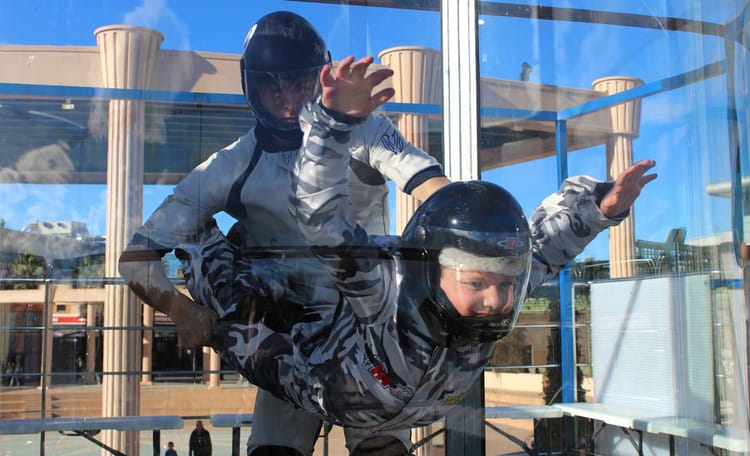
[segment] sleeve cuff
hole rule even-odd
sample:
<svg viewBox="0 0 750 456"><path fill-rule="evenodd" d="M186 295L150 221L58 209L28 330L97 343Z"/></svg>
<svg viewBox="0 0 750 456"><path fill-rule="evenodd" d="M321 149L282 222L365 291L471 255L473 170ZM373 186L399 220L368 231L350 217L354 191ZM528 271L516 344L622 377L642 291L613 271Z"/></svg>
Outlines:
<svg viewBox="0 0 750 456"><path fill-rule="evenodd" d="M363 122L367 119L367 116L361 117L357 116L353 116L327 108L323 105L320 96L316 101L315 105L318 105L320 109L320 113L334 121L336 123L344 124L352 126L359 124Z"/></svg>

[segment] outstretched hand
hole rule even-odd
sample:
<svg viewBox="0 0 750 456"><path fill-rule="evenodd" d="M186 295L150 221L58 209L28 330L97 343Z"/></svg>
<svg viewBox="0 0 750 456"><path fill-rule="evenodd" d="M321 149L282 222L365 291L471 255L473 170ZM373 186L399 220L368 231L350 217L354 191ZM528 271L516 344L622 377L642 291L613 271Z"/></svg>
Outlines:
<svg viewBox="0 0 750 456"><path fill-rule="evenodd" d="M610 191L605 195L600 204L600 209L603 214L610 218L617 216L632 206L644 186L656 178L658 174L647 174L645 173L656 165L655 160L641 160L630 166L617 177L614 185Z"/></svg>
<svg viewBox="0 0 750 456"><path fill-rule="evenodd" d="M396 94L393 88L386 88L374 94L371 94L374 87L393 75L393 71L389 69L376 70L367 76L367 70L374 60L372 56L365 57L354 63L354 57L350 56L340 61L333 76L331 66L324 67L321 72L320 79L322 90L321 102L325 108L356 117L365 117Z"/></svg>

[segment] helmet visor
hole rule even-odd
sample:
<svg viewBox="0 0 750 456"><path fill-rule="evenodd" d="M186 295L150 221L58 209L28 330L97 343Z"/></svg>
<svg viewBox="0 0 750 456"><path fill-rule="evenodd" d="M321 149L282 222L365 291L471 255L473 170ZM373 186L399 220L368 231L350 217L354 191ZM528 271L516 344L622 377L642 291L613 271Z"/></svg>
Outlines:
<svg viewBox="0 0 750 456"><path fill-rule="evenodd" d="M252 110L260 122L272 128L282 130L299 129L298 115L305 103L315 98L320 93L319 75L321 66L298 70L275 72L247 70L243 72L243 82L248 94L248 101Z"/></svg>
<svg viewBox="0 0 750 456"><path fill-rule="evenodd" d="M438 255L441 268L441 287L462 317L493 317L499 315L507 316L512 314L524 298L530 270L531 254L494 257L476 255L454 248L446 248Z"/></svg>
<svg viewBox="0 0 750 456"><path fill-rule="evenodd" d="M465 233L459 238L465 241L460 246L443 248L438 255L438 262L440 266L440 290L448 302L443 302L445 315L453 320L451 327L455 334L479 341L491 341L500 339L512 329L517 319L527 291L532 259L530 240L527 233L489 233L473 232L470 237Z"/></svg>

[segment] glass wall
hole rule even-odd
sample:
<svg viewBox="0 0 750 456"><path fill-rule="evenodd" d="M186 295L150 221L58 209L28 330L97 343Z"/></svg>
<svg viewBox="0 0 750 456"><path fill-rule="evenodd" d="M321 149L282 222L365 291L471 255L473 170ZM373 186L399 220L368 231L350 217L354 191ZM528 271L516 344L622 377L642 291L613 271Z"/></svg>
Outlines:
<svg viewBox="0 0 750 456"><path fill-rule="evenodd" d="M623 405L710 423L700 430L712 435L714 425L748 428L746 279L744 271L748 258L748 130L750 21L747 1L590 2L458 2L458 11L476 12L476 27L458 28L465 36L448 35L440 1L312 1L268 0L238 7L238 2L99 1L68 2L42 0L5 6L0 19L0 285L0 419L137 415L201 417L207 425L215 413L251 413L256 389L209 349L186 348L169 317L137 302L118 273L116 260L135 231L193 168L258 125L243 97L238 58L252 22L272 11L289 10L308 18L326 42L335 64L348 56L374 56L376 68L389 66L395 73L385 84L395 89L395 96L381 108L408 141L442 161L477 151L478 177L504 186L518 199L527 215L568 176L588 175L600 180L614 179L630 162L654 158L659 178L646 187L622 225L602 233L554 280L537 289L523 304L517 328L498 344L485 373L480 407L539 405L574 401ZM441 56L447 40L476 40L477 98L463 97L461 110L478 112L477 144L462 144L461 151L448 149L443 115L459 106L443 106L445 81L465 69ZM554 421L491 419L483 437L487 454L560 448L570 426ZM94 449L84 438L51 435L0 435L0 446L35 454L53 446ZM419 203L390 183L387 203L390 219L385 231L398 235ZM438 424L411 433L421 455L446 454L447 439ZM151 451L151 432L105 434L101 439L120 450ZM170 250L161 260L167 277L186 294L180 260ZM319 439L316 451L345 454L341 430L335 427L329 440ZM231 429L210 426L217 455L230 452ZM184 429L162 431L162 445L173 439L184 453L192 423L186 420ZM618 434L599 433L595 442L601 451L620 452ZM225 211L214 214L221 230L229 233L236 219ZM695 444L682 438L677 450L689 455ZM665 439L647 440L645 446L663 451ZM577 431L584 442L593 436L581 421Z"/></svg>
<svg viewBox="0 0 750 456"><path fill-rule="evenodd" d="M479 33L480 76L497 86L484 88L480 98L482 124L480 150L482 177L507 185L531 213L538 202L557 187L563 177L585 174L602 180L615 178L630 162L654 158L659 178L644 189L627 220L619 227L597 237L569 268L572 283L561 282L561 296L549 297L540 310L523 312L520 322L561 324L562 354L550 355L550 359L578 359L576 372L548 368L541 375L537 397L545 402L569 400L641 408L664 414L682 414L723 424L747 422L745 303L741 254L745 221L741 200L745 200L741 182L745 157L747 74L747 3L725 2L710 6L701 2L659 2L646 5L629 2L566 2L541 5L536 2L480 2ZM618 446L618 434L598 435L598 448L612 454L631 449ZM702 277L706 284L704 292L691 289L691 276ZM641 290L653 286L666 298L645 296ZM646 446L657 452L665 443L647 440ZM566 325L575 325L574 335L566 340ZM681 442L680 451L692 451L689 443ZM701 407L686 406L685 401L700 401ZM695 318L705 319L704 324L691 326ZM693 353L685 351L697 345L704 347ZM640 299L647 299L646 309L639 307ZM549 332L534 326L526 331Z"/></svg>

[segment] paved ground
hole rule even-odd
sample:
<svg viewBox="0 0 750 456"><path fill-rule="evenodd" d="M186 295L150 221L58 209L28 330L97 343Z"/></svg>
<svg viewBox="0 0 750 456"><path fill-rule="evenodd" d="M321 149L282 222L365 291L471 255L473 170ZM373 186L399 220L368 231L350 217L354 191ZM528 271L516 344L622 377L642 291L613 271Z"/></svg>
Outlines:
<svg viewBox="0 0 750 456"><path fill-rule="evenodd" d="M42 450L40 435L0 436L0 456L84 456L100 454L99 447L81 437L73 436L65 436L58 433L50 432L44 435L44 449ZM192 425L188 429L163 431L161 437L162 455L166 448L166 443L171 440L175 442L175 448L180 456L188 456L188 440ZM519 447L510 443L501 436L488 428L487 433L488 450L486 454L494 456L522 452ZM213 429L207 426L211 433L215 456L231 456L231 429ZM335 428L329 437L328 444L328 456L343 456L347 454L340 429ZM530 438L530 425L519 422L506 421L501 427L506 431L511 431L520 437ZM153 455L152 436L151 432L141 432L141 456ZM431 446L424 452L424 456L444 456L443 439L437 438ZM248 428L243 428L241 434L241 449L240 454L244 456L244 447L248 434ZM325 442L321 438L316 448L315 455L325 455Z"/></svg>
<svg viewBox="0 0 750 456"><path fill-rule="evenodd" d="M154 410L154 414L202 415L208 413L231 413L246 412L250 400L248 387L240 385L226 386L221 390L207 390L201 385L163 384L142 389L142 396L153 402L168 403L165 410ZM42 435L0 435L0 456L68 456L101 455L100 448L80 436L67 436L54 432L49 432ZM58 404L79 405L88 403L87 395L100 398L99 387L76 386L53 389L53 395ZM195 417L187 417L184 430L165 430L161 432L161 455L165 451L167 441L174 441L179 456L187 456L189 435L194 426ZM491 429L486 427L487 456L507 455L513 453L521 453L522 449ZM214 449L214 456L231 456L231 428L212 428L208 419L204 418L203 422L211 433ZM494 425L527 442L532 438L532 420L491 420ZM40 389L31 387L24 392L19 389L0 388L0 411L8 412L19 400L19 394L39 395ZM339 428L334 428L328 439L327 452L328 456L346 456L343 434ZM438 436L419 452L419 456L445 456L442 436ZM140 434L141 456L153 455L152 432L146 430ZM314 456L325 456L326 441L319 439ZM240 437L241 447L242 456L250 428L242 428ZM412 436L415 441L427 434ZM177 404L185 404L192 406L180 408ZM211 401L212 405L206 408L205 401ZM99 399L94 402L99 406ZM87 392L93 388L93 393ZM149 407L157 405L152 403Z"/></svg>

